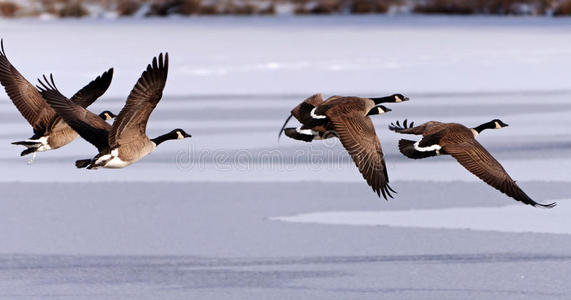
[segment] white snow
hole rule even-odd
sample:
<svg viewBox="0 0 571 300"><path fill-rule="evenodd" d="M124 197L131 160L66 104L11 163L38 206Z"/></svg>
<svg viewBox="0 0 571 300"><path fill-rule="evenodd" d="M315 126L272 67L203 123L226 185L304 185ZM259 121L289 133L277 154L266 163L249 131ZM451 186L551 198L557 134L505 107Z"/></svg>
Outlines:
<svg viewBox="0 0 571 300"><path fill-rule="evenodd" d="M417 228L448 229L464 229L484 231L510 232L515 233L536 233L571 234L571 226L567 226L571 209L571 199L557 199L553 200L545 200L545 203L559 202L555 209L540 209L520 204L501 207L481 207L459 208L432 209L397 211L356 211L334 212L319 212L282 217L271 218L272 220L288 222L336 225L371 226L387 226Z"/></svg>

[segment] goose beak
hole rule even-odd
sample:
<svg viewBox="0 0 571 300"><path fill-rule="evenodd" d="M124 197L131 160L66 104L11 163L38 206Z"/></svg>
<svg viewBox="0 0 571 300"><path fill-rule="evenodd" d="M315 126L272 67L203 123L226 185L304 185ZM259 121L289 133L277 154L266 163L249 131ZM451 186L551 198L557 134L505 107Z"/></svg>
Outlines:
<svg viewBox="0 0 571 300"><path fill-rule="evenodd" d="M385 107L384 111L386 112L384 113L392 111L392 109L388 108Z"/></svg>
<svg viewBox="0 0 571 300"><path fill-rule="evenodd" d="M408 99L410 98L405 96L403 100L403 102L406 101L410 100Z"/></svg>
<svg viewBox="0 0 571 300"><path fill-rule="evenodd" d="M192 135L185 133L182 135L186 138L191 138L192 136Z"/></svg>

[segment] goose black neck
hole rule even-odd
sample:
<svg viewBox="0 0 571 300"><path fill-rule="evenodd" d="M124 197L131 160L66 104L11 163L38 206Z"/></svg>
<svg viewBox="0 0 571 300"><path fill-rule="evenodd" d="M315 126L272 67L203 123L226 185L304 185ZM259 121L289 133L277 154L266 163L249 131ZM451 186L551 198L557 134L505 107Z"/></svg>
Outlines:
<svg viewBox="0 0 571 300"><path fill-rule="evenodd" d="M393 96L387 96L385 97L371 98L374 102L376 104L387 103L391 102L395 102Z"/></svg>
<svg viewBox="0 0 571 300"><path fill-rule="evenodd" d="M495 124L492 123L494 122L489 122L482 124L474 128L473 129L477 131L479 133L481 133L483 130L495 128Z"/></svg>
<svg viewBox="0 0 571 300"><path fill-rule="evenodd" d="M176 136L173 137L172 133L169 133L162 135L152 139L150 140L153 142L158 146L160 144L168 140L176 139Z"/></svg>

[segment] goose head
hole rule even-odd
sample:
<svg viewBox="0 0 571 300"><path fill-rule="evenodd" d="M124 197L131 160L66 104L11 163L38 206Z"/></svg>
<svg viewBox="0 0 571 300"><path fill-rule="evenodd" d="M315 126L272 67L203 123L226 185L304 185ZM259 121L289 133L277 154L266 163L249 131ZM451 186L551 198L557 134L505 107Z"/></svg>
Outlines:
<svg viewBox="0 0 571 300"><path fill-rule="evenodd" d="M107 110L102 112L99 115L102 119L106 121L114 119L117 116L111 112Z"/></svg>
<svg viewBox="0 0 571 300"><path fill-rule="evenodd" d="M376 105L378 106L374 106L367 114L367 116L373 115L377 115L384 114L384 113L392 111L392 110L382 105Z"/></svg>
<svg viewBox="0 0 571 300"><path fill-rule="evenodd" d="M475 135L480 134L483 130L490 129L499 129L510 126L499 119L494 119L494 120L484 123L474 128L471 128L475 131Z"/></svg>
<svg viewBox="0 0 571 300"><path fill-rule="evenodd" d="M402 94L398 93L396 94L395 94L388 96L376 98L371 98L369 99L373 100L376 105L383 103L397 103L410 100L410 99Z"/></svg>
<svg viewBox="0 0 571 300"><path fill-rule="evenodd" d="M489 123L493 124L493 128L489 128L492 129L499 129L510 126L499 119L495 119L489 122Z"/></svg>
<svg viewBox="0 0 571 300"><path fill-rule="evenodd" d="M174 139L181 139L193 137L189 134L187 133L182 129L178 128L173 130L169 133L173 138Z"/></svg>
<svg viewBox="0 0 571 300"><path fill-rule="evenodd" d="M176 140L180 139L189 138L191 137L191 135L185 132L183 129L177 128L163 135L162 135L150 140L157 145L157 146L163 142L169 140Z"/></svg>
<svg viewBox="0 0 571 300"><path fill-rule="evenodd" d="M409 98L401 94L397 93L390 96L390 97L394 100L390 102L400 103L398 102L408 101L409 99Z"/></svg>

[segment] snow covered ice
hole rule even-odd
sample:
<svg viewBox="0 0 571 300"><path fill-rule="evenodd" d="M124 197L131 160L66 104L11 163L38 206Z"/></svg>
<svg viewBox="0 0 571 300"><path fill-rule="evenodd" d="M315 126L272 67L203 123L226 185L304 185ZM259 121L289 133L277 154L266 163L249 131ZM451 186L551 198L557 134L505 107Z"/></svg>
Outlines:
<svg viewBox="0 0 571 300"><path fill-rule="evenodd" d="M0 21L7 57L29 81L52 72L61 91L69 95L111 66L116 69L110 90L91 107L96 113L106 109L118 113L135 81L154 55L168 50L171 65L164 97L149 120L148 132L151 137L180 126L194 136L186 141L165 143L151 155L124 170L76 170L73 161L95 155L97 149L80 139L58 150L39 154L32 166L18 156L22 149L9 143L31 136L31 130L4 92L0 93L0 242L0 297L10 299L384 299L571 299L568 280L571 269L571 222L569 216L571 173L571 38L571 19L458 17L387 17L220 18L33 21ZM387 159L391 184L399 193L394 200L383 201L370 190L338 141L307 144L283 138L277 142L277 133L289 110L306 97L319 92L328 95L382 96L400 91L412 101L388 106L394 111L373 119ZM557 201L560 205L549 211L521 205L478 180L448 156L413 162L398 153L397 142L401 136L387 130L388 123L407 118L417 124L430 120L457 121L472 127L499 117L511 127L483 134L478 138L535 201L545 203Z"/></svg>

